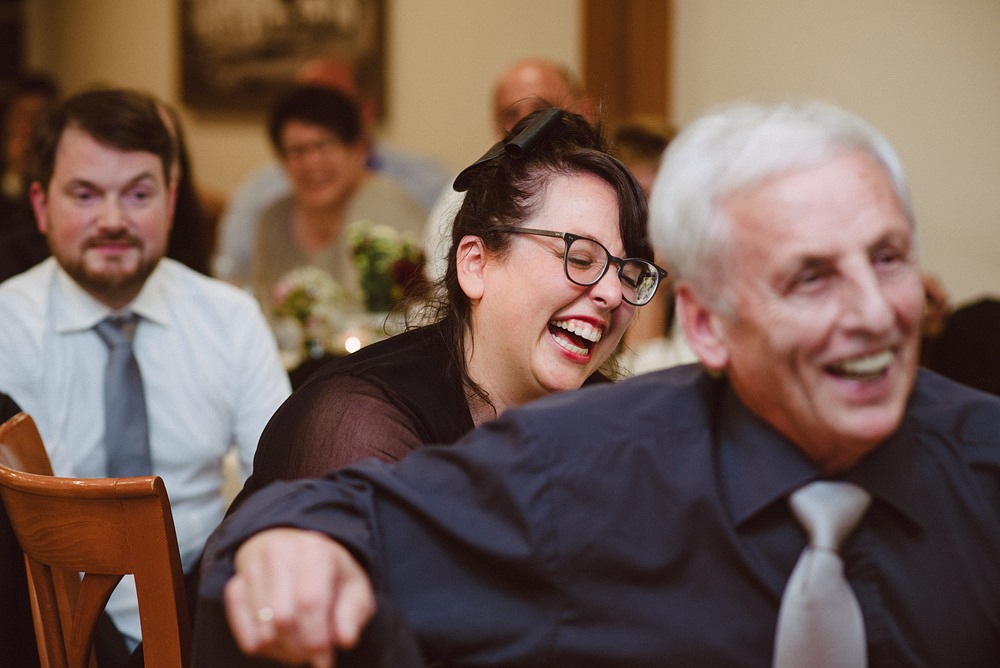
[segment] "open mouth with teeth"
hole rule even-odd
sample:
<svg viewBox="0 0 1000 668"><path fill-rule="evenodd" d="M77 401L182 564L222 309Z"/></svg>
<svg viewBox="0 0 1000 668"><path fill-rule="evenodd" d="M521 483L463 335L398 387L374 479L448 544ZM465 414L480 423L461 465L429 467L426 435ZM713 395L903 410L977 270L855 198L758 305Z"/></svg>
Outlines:
<svg viewBox="0 0 1000 668"><path fill-rule="evenodd" d="M852 359L827 367L828 371L837 377L860 382L870 382L883 377L894 359L893 353L887 349L878 353Z"/></svg>
<svg viewBox="0 0 1000 668"><path fill-rule="evenodd" d="M583 321L574 319L563 320L555 319L550 321L548 329L556 343L569 352L582 357L589 357L592 353L593 347L601 340L603 333L601 329Z"/></svg>

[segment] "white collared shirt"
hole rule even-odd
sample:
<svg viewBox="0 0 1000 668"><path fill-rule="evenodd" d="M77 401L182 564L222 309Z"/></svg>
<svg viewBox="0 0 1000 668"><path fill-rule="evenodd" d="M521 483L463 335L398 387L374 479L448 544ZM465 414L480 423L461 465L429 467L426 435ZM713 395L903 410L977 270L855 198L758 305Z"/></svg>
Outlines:
<svg viewBox="0 0 1000 668"><path fill-rule="evenodd" d="M244 478L249 474L259 435L272 414L290 392L288 377L280 363L274 339L256 302L248 294L218 280L207 278L172 260L162 260L127 309L141 316L133 345L143 379L149 426L153 472L163 478L169 495L183 566L188 570L198 558L208 536L224 516L222 457L235 446ZM112 312L79 287L51 258L0 285L0 390L10 395L37 423L57 476L100 477L105 474L103 388L107 349L92 327ZM138 616L133 592L130 601L119 586L108 608L121 632L138 639Z"/></svg>

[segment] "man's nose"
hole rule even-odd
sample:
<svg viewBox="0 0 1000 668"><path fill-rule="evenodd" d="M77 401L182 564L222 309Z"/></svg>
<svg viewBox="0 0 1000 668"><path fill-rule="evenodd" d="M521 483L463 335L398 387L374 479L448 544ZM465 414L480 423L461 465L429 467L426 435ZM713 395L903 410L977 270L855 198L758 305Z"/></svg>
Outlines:
<svg viewBox="0 0 1000 668"><path fill-rule="evenodd" d="M894 321L894 312L892 304L887 295L885 289L874 270L870 270L854 274L851 283L852 288L845 297L846 302L845 307L847 314L846 322L850 323L856 327L874 331L883 331L891 326Z"/></svg>
<svg viewBox="0 0 1000 668"><path fill-rule="evenodd" d="M104 229L122 229L125 225L126 217L121 202L116 198L110 197L105 201L99 222L100 227Z"/></svg>

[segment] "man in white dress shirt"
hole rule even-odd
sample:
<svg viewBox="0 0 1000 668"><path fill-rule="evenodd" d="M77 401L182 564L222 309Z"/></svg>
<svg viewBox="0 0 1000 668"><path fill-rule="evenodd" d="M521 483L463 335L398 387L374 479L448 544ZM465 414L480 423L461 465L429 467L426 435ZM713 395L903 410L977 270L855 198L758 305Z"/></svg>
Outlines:
<svg viewBox="0 0 1000 668"><path fill-rule="evenodd" d="M223 516L223 457L235 446L244 477L248 476L258 438L269 417L291 390L271 334L254 300L242 291L164 258L173 213L175 184L171 177L175 145L153 98L123 89L82 93L62 103L49 115L35 140L30 197L39 228L46 237L53 256L0 286L0 386L37 422L56 475L86 477L106 476L104 380L108 349L93 327L110 315L133 314L138 317L133 343L145 398L152 473L163 477L169 494L184 570L196 564L207 537ZM140 640L134 584L126 578L106 608L130 651Z"/></svg>

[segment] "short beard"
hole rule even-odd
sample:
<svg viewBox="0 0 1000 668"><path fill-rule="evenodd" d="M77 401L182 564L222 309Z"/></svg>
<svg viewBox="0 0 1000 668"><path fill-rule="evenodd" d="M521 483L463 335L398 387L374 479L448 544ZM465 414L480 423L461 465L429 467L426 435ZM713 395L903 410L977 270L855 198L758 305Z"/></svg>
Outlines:
<svg viewBox="0 0 1000 668"><path fill-rule="evenodd" d="M120 308L136 297L162 257L141 258L133 271L121 269L106 269L101 272L95 272L87 268L82 258L73 259L62 257L53 252L63 269L79 286L99 301L113 308Z"/></svg>

